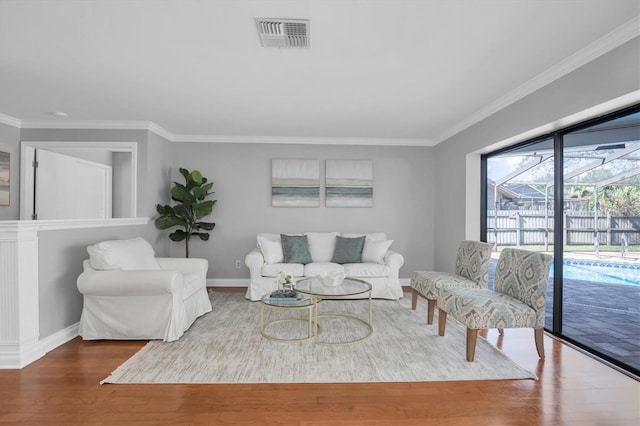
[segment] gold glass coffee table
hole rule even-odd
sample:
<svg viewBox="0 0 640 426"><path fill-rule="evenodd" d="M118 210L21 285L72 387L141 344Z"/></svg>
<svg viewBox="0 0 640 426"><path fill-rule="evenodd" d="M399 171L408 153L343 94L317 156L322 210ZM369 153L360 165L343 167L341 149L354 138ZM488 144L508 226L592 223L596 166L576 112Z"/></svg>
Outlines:
<svg viewBox="0 0 640 426"><path fill-rule="evenodd" d="M348 345L362 342L370 337L373 333L372 318L372 287L370 283L356 278L345 278L341 284L337 286L332 286L327 284L319 277L311 277L298 280L295 287L296 291L304 296L308 296L314 305L312 310L314 331L313 335L315 344L334 345ZM358 321L366 326L368 331L365 336L351 340L338 342L331 342L319 339L318 324L318 318L335 317ZM368 313L368 321L353 315L333 313L318 315L318 302L321 300L328 300L351 299L358 295L366 294L368 293L369 308Z"/></svg>
<svg viewBox="0 0 640 426"><path fill-rule="evenodd" d="M294 302L271 300L270 294L266 294L261 300L260 321L260 332L262 336L270 340L280 342L300 342L310 340L318 331L317 327L312 327L313 319L312 310L317 307L316 303L309 297L303 297ZM307 322L307 336L300 338L287 338L277 337L267 332L267 328L275 324L282 323L295 322L300 321ZM267 308L291 311L302 311L307 310L307 318L287 318L272 320L265 324L265 308Z"/></svg>

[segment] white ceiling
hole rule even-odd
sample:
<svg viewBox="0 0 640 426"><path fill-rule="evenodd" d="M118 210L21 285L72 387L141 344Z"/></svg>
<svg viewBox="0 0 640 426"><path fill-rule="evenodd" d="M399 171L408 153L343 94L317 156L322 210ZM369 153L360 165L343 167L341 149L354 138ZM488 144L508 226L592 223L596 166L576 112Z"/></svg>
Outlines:
<svg viewBox="0 0 640 426"><path fill-rule="evenodd" d="M0 120L23 127L134 127L145 124L175 140L250 141L283 141L417 145L434 145L505 106L640 34L639 0L520 0L266 1L112 0L58 1L0 0ZM262 48L255 28L255 17L310 19L310 49ZM52 111L65 111L68 118L51 116Z"/></svg>

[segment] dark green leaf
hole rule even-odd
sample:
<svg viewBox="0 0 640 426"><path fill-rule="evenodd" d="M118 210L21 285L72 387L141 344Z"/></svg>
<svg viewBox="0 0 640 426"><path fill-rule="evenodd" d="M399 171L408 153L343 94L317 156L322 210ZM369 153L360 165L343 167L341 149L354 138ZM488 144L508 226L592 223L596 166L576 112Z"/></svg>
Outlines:
<svg viewBox="0 0 640 426"><path fill-rule="evenodd" d="M182 230L177 230L169 235L169 238L173 241L177 242L182 241L186 239L188 234Z"/></svg>
<svg viewBox="0 0 640 426"><path fill-rule="evenodd" d="M167 229L176 226L186 226L185 221L179 218L172 216L159 217L161 218L156 219L155 223L158 228L163 229Z"/></svg>
<svg viewBox="0 0 640 426"><path fill-rule="evenodd" d="M196 225L198 228L210 231L214 229L215 225L215 223L205 222L197 222Z"/></svg>
<svg viewBox="0 0 640 426"><path fill-rule="evenodd" d="M210 240L209 239L209 234L207 233L197 233L193 235L197 235L199 236L201 240L206 241Z"/></svg>
<svg viewBox="0 0 640 426"><path fill-rule="evenodd" d="M188 180L190 174L188 170L183 168L179 168L179 171L184 178L186 182Z"/></svg>

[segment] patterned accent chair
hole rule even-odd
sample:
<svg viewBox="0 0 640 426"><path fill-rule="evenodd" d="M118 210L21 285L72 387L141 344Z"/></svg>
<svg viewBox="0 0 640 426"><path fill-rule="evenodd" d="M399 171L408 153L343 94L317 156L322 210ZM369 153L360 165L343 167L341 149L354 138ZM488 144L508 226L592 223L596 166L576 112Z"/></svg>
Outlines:
<svg viewBox="0 0 640 426"><path fill-rule="evenodd" d="M462 241L457 252L455 273L431 271L413 271L410 284L412 288L412 310L416 309L418 296L427 299L428 307L427 323L432 324L436 304L443 290L462 287L467 288L488 288L488 274L491 257L492 245L487 243L475 241Z"/></svg>
<svg viewBox="0 0 640 426"><path fill-rule="evenodd" d="M546 294L552 257L546 254L524 250L507 248L502 251L496 269L494 286L495 290L472 288L457 288L444 291L438 303L439 311L439 335L444 337L447 315L451 316L464 325L467 329L467 361L474 361L478 329L499 328L501 335L504 328L533 328L536 347L540 358L544 358L543 334L546 300Z"/></svg>

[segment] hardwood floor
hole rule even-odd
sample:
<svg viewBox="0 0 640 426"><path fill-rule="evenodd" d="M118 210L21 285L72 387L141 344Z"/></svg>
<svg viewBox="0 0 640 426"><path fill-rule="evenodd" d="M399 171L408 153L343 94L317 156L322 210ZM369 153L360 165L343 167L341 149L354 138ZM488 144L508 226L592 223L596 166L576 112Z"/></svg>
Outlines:
<svg viewBox="0 0 640 426"><path fill-rule="evenodd" d="M518 380L416 383L271 385L99 385L100 381L143 346L145 342L108 341L86 342L77 338L51 352L41 359L21 370L0 370L0 424L51 425L306 425L617 425L640 425L640 383L550 337L545 335L547 360L538 360L531 330L507 329L501 339L496 330L490 330L487 338L523 367L536 372L541 380Z"/></svg>

